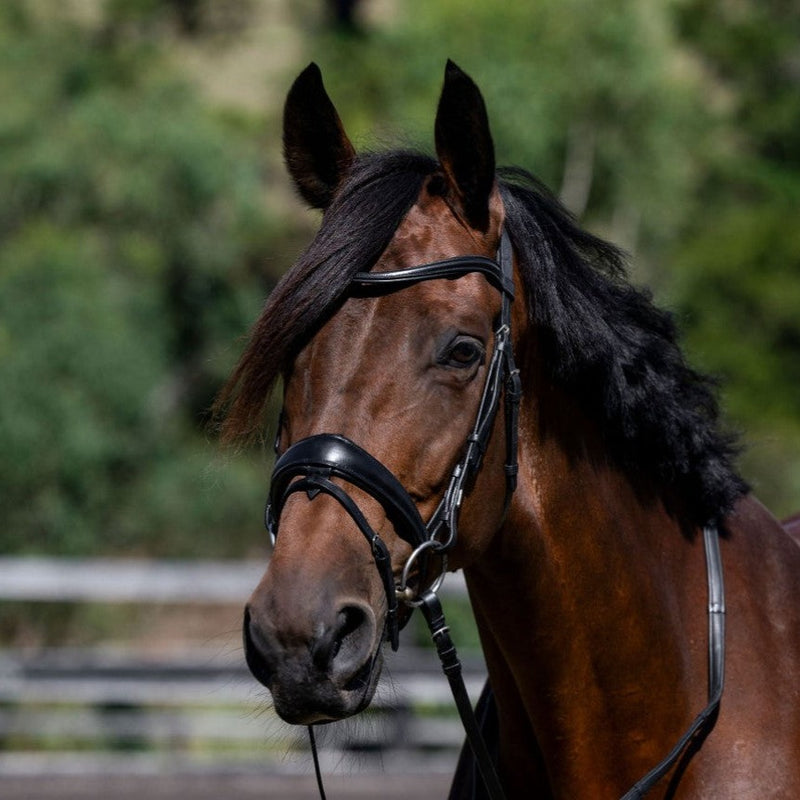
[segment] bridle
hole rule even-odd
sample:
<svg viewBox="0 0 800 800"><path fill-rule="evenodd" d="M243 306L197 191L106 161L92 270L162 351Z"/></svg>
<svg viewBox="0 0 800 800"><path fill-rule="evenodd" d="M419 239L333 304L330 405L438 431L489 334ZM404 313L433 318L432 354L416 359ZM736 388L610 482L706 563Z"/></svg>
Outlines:
<svg viewBox="0 0 800 800"><path fill-rule="evenodd" d="M389 469L348 437L326 433L314 435L294 443L275 461L264 520L273 542L278 534L281 513L290 495L303 491L311 501L322 492L341 504L368 542L387 598L386 637L395 651L399 645L399 600L411 608L419 607L427 622L490 799L505 800L505 796L461 676L461 667L437 594L447 569L447 554L458 540L458 519L463 497L479 472L502 397L504 401L506 450L504 515L517 484L518 413L521 395L520 374L515 364L511 336L511 304L514 300L513 257L509 235L503 230L496 260L476 255L461 256L406 269L380 273L358 272L351 281L352 294L388 294L430 279L457 279L471 273L481 273L501 294L501 309L494 335L494 346L474 424L439 504L426 524L409 494ZM683 757L690 757L716 722L724 681L724 626L725 604L717 527L709 524L703 530L708 582L709 658L708 703L668 755L625 794L621 800L640 800ZM381 505L396 534L413 547L396 584L388 548L349 493L332 479L338 479L361 489ZM411 588L411 577L427 575L427 560L430 555L441 557L442 571L428 588ZM312 726L308 727L321 798L325 798ZM280 439L280 424L275 451Z"/></svg>
<svg viewBox="0 0 800 800"><path fill-rule="evenodd" d="M389 293L433 279L457 279L471 273L481 273L501 294L501 308L494 336L494 345L474 423L460 457L452 471L441 501L427 523L423 521L412 498L393 474L383 464L351 440L338 434L318 434L298 441L277 459L273 472L264 522L273 540L277 537L281 512L290 495L303 490L312 501L320 492L329 495L344 508L368 542L387 598L386 637L395 651L399 645L399 598L409 607L419 607L426 619L491 798L504 797L491 757L480 732L461 674L461 667L436 593L447 570L447 554L457 543L459 513L464 494L479 472L502 396L505 404L506 460L504 467L506 484L504 516L517 483L517 422L521 391L519 372L515 365L511 337L511 304L514 298L513 259L509 235L503 230L496 260L477 255L461 256L407 269L379 273L357 272L350 286L354 293ZM354 499L331 479L338 478L366 492L382 506L397 535L413 547L396 585L388 548L368 522ZM412 575L425 576L429 555L440 556L443 568L431 586L420 592L408 585ZM313 728L308 727L320 794L324 797Z"/></svg>
<svg viewBox="0 0 800 800"><path fill-rule="evenodd" d="M431 588L436 591L446 570L446 554L456 543L458 536L458 516L465 491L478 473L490 438L501 397L505 396L506 458L506 509L516 486L517 470L517 417L521 391L519 373L514 362L511 334L511 306L514 296L512 249L507 233L503 232L496 261L482 256L462 256L407 269L379 273L358 272L353 279L352 289L356 292L388 293L432 279L456 279L471 273L480 273L501 292L502 301L498 324L494 332L494 346L474 424L459 460L453 469L442 499L427 523L423 521L412 498L393 474L380 462L348 438L337 434L318 434L298 441L279 457L274 467L265 517L266 527L273 538L277 537L281 511L290 495L304 490L311 500L321 492L331 496L342 506L368 541L385 590L387 605L387 637L394 651L399 647L398 597L411 606L418 602L417 593L409 585L411 574L423 574L427 556L434 554L442 558L442 573ZM369 524L358 506L346 491L333 482L332 478L339 478L359 488L380 503L398 536L411 545L412 551L403 569L400 584L396 585L387 546Z"/></svg>

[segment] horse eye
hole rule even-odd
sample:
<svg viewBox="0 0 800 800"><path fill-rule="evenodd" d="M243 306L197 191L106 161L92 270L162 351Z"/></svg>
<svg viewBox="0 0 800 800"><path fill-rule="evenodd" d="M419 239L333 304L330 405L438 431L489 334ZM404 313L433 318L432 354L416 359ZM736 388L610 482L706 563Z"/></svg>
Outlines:
<svg viewBox="0 0 800 800"><path fill-rule="evenodd" d="M440 363L446 366L461 368L467 368L483 361L484 354L484 350L481 344L477 341L473 339L465 337L459 337L452 342L445 351L440 359Z"/></svg>

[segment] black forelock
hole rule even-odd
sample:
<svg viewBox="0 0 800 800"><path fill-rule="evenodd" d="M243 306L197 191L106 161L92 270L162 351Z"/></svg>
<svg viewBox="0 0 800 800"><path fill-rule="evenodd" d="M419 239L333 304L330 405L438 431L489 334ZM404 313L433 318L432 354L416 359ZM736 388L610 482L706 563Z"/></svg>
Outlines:
<svg viewBox="0 0 800 800"><path fill-rule="evenodd" d="M233 373L215 402L215 414L221 421L221 431L224 441L245 440L261 433L266 423L263 417L272 389L303 346L338 308L356 272L370 269L386 247L406 214L420 193L425 179L437 166L434 159L409 151L393 151L359 157L323 218L319 232L304 253L271 293L251 333L248 344Z"/></svg>

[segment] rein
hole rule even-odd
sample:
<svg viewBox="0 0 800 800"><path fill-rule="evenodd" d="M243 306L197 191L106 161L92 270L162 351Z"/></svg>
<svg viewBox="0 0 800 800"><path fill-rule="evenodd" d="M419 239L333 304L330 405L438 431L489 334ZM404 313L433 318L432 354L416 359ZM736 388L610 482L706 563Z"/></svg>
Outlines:
<svg viewBox="0 0 800 800"><path fill-rule="evenodd" d="M482 256L462 256L407 269L381 273L358 272L351 283L356 294L379 294L392 292L432 279L456 279L470 273L481 273L501 294L501 311L493 349L475 421L440 503L426 524L400 481L379 461L348 438L337 434L317 434L297 442L278 458L273 471L264 521L274 543L277 536L282 508L293 493L304 491L311 501L322 492L336 500L350 516L369 543L387 597L386 638L396 652L402 625L398 611L400 601L410 608L420 608L427 623L490 800L505 800L505 795L464 684L461 667L437 594L447 571L447 553L457 542L459 513L464 495L480 469L502 396L505 404L506 474L505 514L517 483L518 412L521 395L520 371L515 367L511 337L511 304L514 298L512 247L507 233L503 231L496 261ZM692 755L691 744L699 745L715 724L724 684L725 600L717 528L709 525L703 529L708 581L709 654L708 703L668 755L624 795L621 800L640 800L685 755ZM413 547L396 584L387 546L369 524L358 505L334 478L353 484L379 502L398 535ZM428 588L418 591L408 584L412 577L426 574L428 556L439 556L443 569ZM320 796L326 800L313 726L307 726Z"/></svg>

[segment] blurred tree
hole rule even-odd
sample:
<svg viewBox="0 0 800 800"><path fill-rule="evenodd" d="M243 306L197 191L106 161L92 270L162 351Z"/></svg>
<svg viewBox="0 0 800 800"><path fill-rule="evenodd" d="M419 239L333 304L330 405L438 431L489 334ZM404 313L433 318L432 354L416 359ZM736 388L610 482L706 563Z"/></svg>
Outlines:
<svg viewBox="0 0 800 800"><path fill-rule="evenodd" d="M698 199L681 246L675 249L672 297L685 316L690 347L705 366L723 377L730 414L745 431L748 448L742 461L759 494L781 515L800 508L800 235L797 224L800 201L800 5L782 0L743 0L734 4L717 0L689 0L679 5L681 33L702 68L711 116L708 134L701 146L706 150Z"/></svg>
<svg viewBox="0 0 800 800"><path fill-rule="evenodd" d="M173 78L157 50L145 42L109 38L71 22L67 16L37 19L19 1L0 10L0 93L6 99L0 129L0 381L0 498L4 519L2 549L84 553L129 548L176 554L237 552L236 525L252 530L253 509L259 506L261 476L245 464L210 475L211 450L203 450L202 417L233 358L232 342L245 330L270 282L261 265L282 224L264 214L262 180L265 166L251 131L206 110L186 86Z"/></svg>
<svg viewBox="0 0 800 800"><path fill-rule="evenodd" d="M415 139L430 148L434 110L445 59L450 56L477 80L487 100L500 163L517 163L533 170L591 225L632 250L671 237L684 217L680 198L694 190L692 157L699 100L694 73L686 69L682 53L675 43L669 4L659 0L603 0L542 0L536 3L491 4L464 0L402 0L391 24L373 27L365 38L355 40L320 31L310 43L310 56L319 61L348 127L358 137L394 138L396 131L415 131Z"/></svg>
<svg viewBox="0 0 800 800"><path fill-rule="evenodd" d="M172 555L242 553L253 542L253 510L260 505L264 470L242 457L220 468L199 430L210 398L237 354L236 339L247 329L267 288L288 258L266 260L266 253L293 253L300 222L274 187L276 142L261 143L263 119L210 110L176 75L175 36L194 43L234 22L244 20L259 0L108 0L90 22L75 23L66 4L49 5L47 17L30 12L29 0L6 0L0 9L0 335L0 501L5 520L1 549L73 552L131 550ZM308 57L320 62L332 95L356 144L410 141L431 150L432 123L444 60L450 56L477 79L487 98L500 162L527 166L549 183L592 229L637 252L637 274L669 298L685 319L692 351L702 365L726 378L729 411L755 441L745 465L760 492L778 512L800 506L800 394L797 390L799 242L794 230L800 190L799 10L786 0L560 0L494 5L470 0L395 0L357 38L309 21L321 3L285 4L307 36Z"/></svg>
<svg viewBox="0 0 800 800"><path fill-rule="evenodd" d="M203 0L167 0L168 4L173 8L179 22L180 28L184 33L191 35L195 34L202 28L202 20Z"/></svg>
<svg viewBox="0 0 800 800"><path fill-rule="evenodd" d="M173 35L192 38L221 33L238 33L244 29L252 15L253 0L105 0L103 7L103 17L104 35L116 38L129 38L168 39Z"/></svg>
<svg viewBox="0 0 800 800"><path fill-rule="evenodd" d="M356 9L360 0L325 0L335 26L347 33L353 33L359 31L359 26L357 20Z"/></svg>

